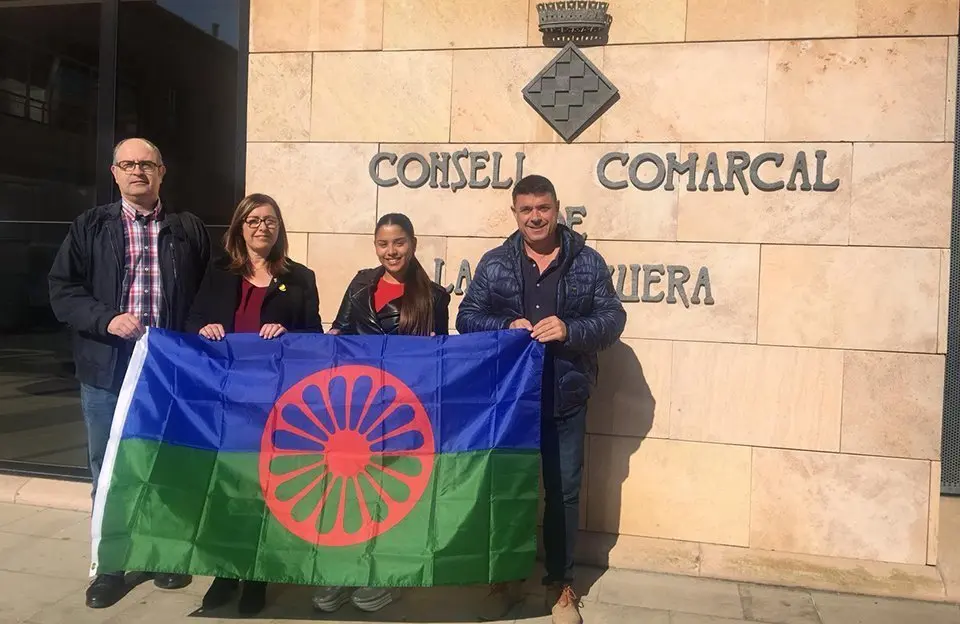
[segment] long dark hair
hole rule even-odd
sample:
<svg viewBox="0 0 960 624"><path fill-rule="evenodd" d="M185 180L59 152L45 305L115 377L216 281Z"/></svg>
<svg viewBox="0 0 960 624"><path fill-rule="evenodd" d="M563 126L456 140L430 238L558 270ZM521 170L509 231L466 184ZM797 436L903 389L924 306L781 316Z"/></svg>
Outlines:
<svg viewBox="0 0 960 624"><path fill-rule="evenodd" d="M240 275L249 276L252 269L246 244L243 235L244 221L253 210L262 205L267 205L273 208L278 221L278 234L277 239L267 258L267 265L272 275L276 277L289 271L288 248L288 239L279 205L272 197L259 193L253 193L243 198L238 205L234 213L229 227L224 236L224 246L230 260L229 270Z"/></svg>
<svg viewBox="0 0 960 624"><path fill-rule="evenodd" d="M434 330L434 316L432 286L431 280L414 253L408 266L404 278L404 293L400 300L400 319L398 328L399 334L429 336ZM410 244L415 244L415 231L412 223L406 215L398 213L391 213L383 216L377 222L374 235L384 226L392 225L400 227L410 240Z"/></svg>

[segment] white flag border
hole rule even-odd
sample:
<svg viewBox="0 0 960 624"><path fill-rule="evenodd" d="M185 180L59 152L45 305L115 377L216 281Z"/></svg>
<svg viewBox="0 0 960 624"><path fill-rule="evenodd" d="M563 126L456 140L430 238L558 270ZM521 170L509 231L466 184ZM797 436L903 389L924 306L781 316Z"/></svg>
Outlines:
<svg viewBox="0 0 960 624"><path fill-rule="evenodd" d="M99 565L98 553L102 532L102 525L105 507L120 442L128 413L147 355L150 331L149 326L143 336L136 342L119 394L111 425L111 430L102 467L99 474L91 521L91 563L89 577L97 576Z"/></svg>

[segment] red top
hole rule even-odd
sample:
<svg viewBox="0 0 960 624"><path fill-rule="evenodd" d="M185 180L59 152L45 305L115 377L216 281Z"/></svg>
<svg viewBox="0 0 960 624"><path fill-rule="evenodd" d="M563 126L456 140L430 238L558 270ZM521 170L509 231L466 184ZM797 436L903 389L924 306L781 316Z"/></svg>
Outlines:
<svg viewBox="0 0 960 624"><path fill-rule="evenodd" d="M261 309L267 289L266 287L257 287L245 279L241 280L241 294L234 320L234 332L246 332L259 333L262 325L261 320Z"/></svg>
<svg viewBox="0 0 960 624"><path fill-rule="evenodd" d="M381 278L378 283L374 292L374 308L376 312L380 311L390 302L402 296L404 292L404 284L400 283L393 283Z"/></svg>

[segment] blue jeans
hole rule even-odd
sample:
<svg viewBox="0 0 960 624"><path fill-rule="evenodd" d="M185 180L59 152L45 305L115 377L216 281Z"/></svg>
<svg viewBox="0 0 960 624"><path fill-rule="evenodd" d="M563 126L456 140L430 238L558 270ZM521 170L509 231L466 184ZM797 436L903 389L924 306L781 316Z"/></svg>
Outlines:
<svg viewBox="0 0 960 624"><path fill-rule="evenodd" d="M573 582L574 555L579 525L579 510L585 440L586 404L574 411L558 415L551 410L544 414L541 423L541 453L545 502L543 520L543 535L546 575L544 583Z"/></svg>
<svg viewBox="0 0 960 624"><path fill-rule="evenodd" d="M80 390L81 405L87 432L88 444L88 456L89 466L93 480L93 494L95 495L100 472L103 464L111 429L114 412L118 401L118 394L113 391L99 388L81 383Z"/></svg>

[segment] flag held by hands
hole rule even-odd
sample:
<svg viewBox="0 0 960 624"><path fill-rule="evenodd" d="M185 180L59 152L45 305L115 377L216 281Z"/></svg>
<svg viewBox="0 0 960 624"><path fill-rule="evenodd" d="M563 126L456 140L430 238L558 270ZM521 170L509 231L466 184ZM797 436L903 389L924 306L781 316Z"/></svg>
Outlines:
<svg viewBox="0 0 960 624"><path fill-rule="evenodd" d="M253 334L234 334L217 343L200 337L153 329L138 341L122 388L94 506L91 574L121 570L155 571L315 585L372 586L420 586L501 582L527 578L534 562L539 470L540 396L544 349L521 330L444 337L289 335L266 341Z"/></svg>

